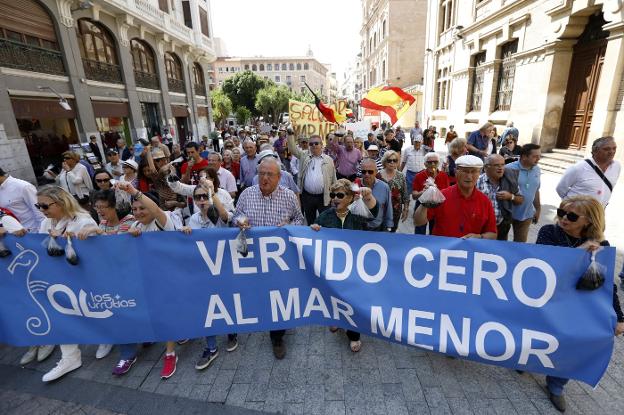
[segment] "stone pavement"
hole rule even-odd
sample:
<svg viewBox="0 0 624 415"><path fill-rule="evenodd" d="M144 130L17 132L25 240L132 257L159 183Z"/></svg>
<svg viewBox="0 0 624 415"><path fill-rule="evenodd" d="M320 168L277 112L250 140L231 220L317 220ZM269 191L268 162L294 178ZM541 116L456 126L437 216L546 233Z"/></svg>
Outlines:
<svg viewBox="0 0 624 415"><path fill-rule="evenodd" d="M229 414L265 412L295 414L556 414L544 391L544 377L456 359L449 359L439 354L363 336L363 349L356 355L349 350L347 338L342 330L334 334L324 327L311 326L288 330L285 339L289 352L283 361L274 360L268 333L241 334L239 348L230 354L225 351L224 337L219 337L220 355L211 367L199 373L193 367L204 345L198 340L176 348L180 359L176 374L166 382L160 379L161 359L164 349L162 344L151 346L142 352L137 363L125 377L115 378L110 373L117 359L117 349L102 361L94 359L95 346L83 346L83 367L51 386L40 383L41 375L54 366L60 355L58 348L48 361L19 368L17 364L24 350L0 345L0 414L112 414L172 414L176 413ZM624 414L624 339L616 338L612 361L600 385L595 389L575 380L567 386L568 413L589 414ZM542 195L543 209L540 224L550 223L559 200L552 189L558 177L544 174ZM411 223L405 222L399 230L408 233ZM534 242L538 226L533 226L530 238Z"/></svg>

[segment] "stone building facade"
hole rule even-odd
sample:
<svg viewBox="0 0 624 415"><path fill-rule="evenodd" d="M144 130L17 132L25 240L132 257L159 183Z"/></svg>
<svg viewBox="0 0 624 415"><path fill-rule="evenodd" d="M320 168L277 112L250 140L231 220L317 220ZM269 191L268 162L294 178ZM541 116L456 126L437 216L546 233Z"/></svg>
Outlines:
<svg viewBox="0 0 624 415"><path fill-rule="evenodd" d="M592 140L605 135L614 135L622 151L624 147L624 114L622 103L624 96L624 3L620 0L548 0L429 0L425 70L425 120L443 132L453 123L460 136L466 136L485 122L494 122L500 134L508 121L513 121L520 133L520 143L534 142L541 145L545 151L555 148L572 149L589 152Z"/></svg>
<svg viewBox="0 0 624 415"><path fill-rule="evenodd" d="M194 139L210 132L211 116L208 82L214 77L211 66L216 58L213 47L210 3L206 0L103 0L99 2L62 0L0 0L0 150L0 165L16 176L33 182L48 163L59 162L59 153L70 145L88 142L88 137L95 134L99 143L111 145L118 138L124 138L127 143L168 131L177 143Z"/></svg>

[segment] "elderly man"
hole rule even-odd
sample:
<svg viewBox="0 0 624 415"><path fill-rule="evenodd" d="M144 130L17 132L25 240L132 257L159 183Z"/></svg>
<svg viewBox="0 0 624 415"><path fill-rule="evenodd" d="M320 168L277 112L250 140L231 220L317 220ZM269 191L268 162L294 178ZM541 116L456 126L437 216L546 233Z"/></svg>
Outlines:
<svg viewBox="0 0 624 415"><path fill-rule="evenodd" d="M416 202L416 209L420 204L418 200L425 190L429 187L426 182L429 178L433 178L436 186L440 191L450 186L450 179L446 172L442 171L440 168L440 159L438 153L431 152L426 154L424 158L426 168L418 173L413 180L412 191L412 197ZM415 233L425 235L427 226L415 226ZM429 228L431 233L434 223L434 222L429 222Z"/></svg>
<svg viewBox="0 0 624 415"><path fill-rule="evenodd" d="M294 179L292 174L285 170L283 165L279 160L279 156L270 148L262 151L258 154L258 164L267 157L271 157L276 159L280 165L281 171L281 175L279 185L288 189L292 191L299 197L300 191ZM259 184L259 178L256 173L252 181L252 185L256 185Z"/></svg>
<svg viewBox="0 0 624 415"><path fill-rule="evenodd" d="M487 151L490 149L491 137L494 127L492 123L486 122L478 130L471 133L468 139L468 144L467 146L470 154L478 157L482 159L482 160L489 155L491 151Z"/></svg>
<svg viewBox="0 0 624 415"><path fill-rule="evenodd" d="M116 143L117 145L117 150L120 156L122 161L124 161L132 157L132 154L129 148L127 147L125 139L121 138L119 138Z"/></svg>
<svg viewBox="0 0 624 415"><path fill-rule="evenodd" d="M299 160L298 186L301 191L301 202L304 209L304 213L308 224L312 224L318 215L328 207L330 202L329 191L330 187L336 180L336 172L333 161L329 156L323 154L323 149L322 138L318 135L311 135L309 142L309 151L302 151L296 144L293 130L288 130L288 148L291 154Z"/></svg>
<svg viewBox="0 0 624 415"><path fill-rule="evenodd" d="M495 239L497 230L494 210L488 198L475 187L483 165L483 161L477 157L469 155L459 157L456 161L456 170L457 184L447 188L441 191L446 199L440 206L429 209L421 205L414 211L414 225L419 226L425 225L428 221L436 220L431 234L439 236L486 239Z"/></svg>
<svg viewBox="0 0 624 415"><path fill-rule="evenodd" d="M106 154L109 161L105 166L105 169L112 175L115 180L119 180L123 173L123 169L118 151L115 149L109 149Z"/></svg>
<svg viewBox="0 0 624 415"><path fill-rule="evenodd" d="M354 147L354 138L348 134L344 139L344 145L339 144L335 139L328 147L332 149L336 156L337 165L336 170L338 179L343 178L353 181L357 176L357 168L362 159L362 156L360 151Z"/></svg>
<svg viewBox="0 0 624 415"><path fill-rule="evenodd" d="M592 158L577 162L574 166L568 168L559 182L556 188L558 195L563 199L579 195L584 195L591 196L598 200L602 205L606 207L611 197L613 189L619 177L621 169L621 164L613 159L618 148L612 136L605 136L595 140L592 145Z"/></svg>
<svg viewBox="0 0 624 415"><path fill-rule="evenodd" d="M420 126L419 121L415 121L415 126L410 131L410 138L412 141L412 142L419 136L423 137L423 130Z"/></svg>
<svg viewBox="0 0 624 415"><path fill-rule="evenodd" d="M152 136L150 140L150 144L153 150L154 149L159 149L163 151L167 159L168 158L169 159L171 155L168 146L162 143L160 137L158 136Z"/></svg>
<svg viewBox="0 0 624 415"><path fill-rule="evenodd" d="M278 160L273 157L266 157L259 163L258 170L259 184L247 188L240 195L232 221L242 229L251 227L262 226L303 225L303 217L295 194L279 184L282 172ZM270 336L274 354L277 359L283 359L286 353L286 347L283 340L285 330L270 331Z"/></svg>
<svg viewBox="0 0 624 415"><path fill-rule="evenodd" d="M226 190L230 194L232 198L235 198L237 192L236 179L232 173L226 169L222 168L222 163L223 159L221 154L216 152L211 152L208 157L208 167L214 169L219 177L220 187Z"/></svg>
<svg viewBox="0 0 624 415"><path fill-rule="evenodd" d="M37 200L36 194L37 190L32 184L26 181L12 177L0 167L0 207L10 210L16 216L20 223L28 232L37 233L41 223L45 218L41 211L35 207Z"/></svg>
<svg viewBox="0 0 624 415"><path fill-rule="evenodd" d="M513 205L519 205L523 203L524 199L520 192L518 184L518 172L514 170L505 170L505 161L502 155L491 154L487 157L485 163L485 173L481 174L477 182L477 188L490 199L495 212L497 227L497 239L505 241L507 240L512 221L512 209Z"/></svg>
<svg viewBox="0 0 624 415"><path fill-rule="evenodd" d="M369 230L376 231L391 231L394 225L390 188L386 183L376 178L378 171L376 160L367 158L361 161L361 185L370 188L374 197L377 201L379 209L375 218L369 221L367 225Z"/></svg>
<svg viewBox="0 0 624 415"><path fill-rule="evenodd" d="M413 145L401 153L401 164L399 170L403 171L404 168L407 167L406 178L408 189L412 188L414 179L417 173L421 171L425 168L424 162L424 158L428 151L423 146L423 136L417 136L413 141Z"/></svg>
<svg viewBox="0 0 624 415"><path fill-rule="evenodd" d="M540 198L541 172L538 163L541 157L540 145L528 143L521 147L519 160L506 165L505 169L518 171L518 184L521 192L524 198L521 204L514 205L512 208L512 224L515 242L526 242L528 238L528 234L531 223L537 223L539 219L541 208Z"/></svg>
<svg viewBox="0 0 624 415"><path fill-rule="evenodd" d="M251 139L247 138L243 143L243 148L245 152L245 156L241 158L240 163L240 176L239 178L242 189L248 187L252 185L253 179L256 174L257 166L259 159L257 152L257 148L255 144Z"/></svg>

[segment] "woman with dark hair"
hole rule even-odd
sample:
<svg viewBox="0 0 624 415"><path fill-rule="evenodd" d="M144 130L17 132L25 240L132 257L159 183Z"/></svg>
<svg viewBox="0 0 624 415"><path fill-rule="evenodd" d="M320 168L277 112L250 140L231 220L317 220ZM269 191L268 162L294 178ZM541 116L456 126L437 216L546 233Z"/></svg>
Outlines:
<svg viewBox="0 0 624 415"><path fill-rule="evenodd" d="M116 203L116 208L119 212L120 216L125 216L130 213L130 198L123 192L119 191L115 191L114 185L115 181L110 173L106 170L102 169L97 169L94 175L93 182L94 190L91 191L90 196L91 203L90 206L91 207L90 212L93 218L97 221L98 219L98 213L94 208L94 204L93 197L96 192L104 190L111 190L116 193L115 197Z"/></svg>
<svg viewBox="0 0 624 415"><path fill-rule="evenodd" d="M92 192L100 190L108 190L112 188L113 184L111 181L113 177L107 170L103 169L99 169L95 171L92 182L93 184L93 188Z"/></svg>
<svg viewBox="0 0 624 415"><path fill-rule="evenodd" d="M367 224L368 219L351 213L348 208L356 197L361 197L367 207L374 218L377 214L379 208L377 202L369 188L361 186L359 195L356 195L351 188L352 184L348 179L340 179L331 185L330 189L331 207L322 212L316 219L314 224L310 225L313 230L318 231L323 227L356 230L368 230ZM361 348L360 333L347 329L346 334L350 341L350 348L352 352L358 352ZM338 328L330 327L330 331L335 332Z"/></svg>
<svg viewBox="0 0 624 415"><path fill-rule="evenodd" d="M228 221L232 217L235 210L233 200L230 194L226 190L221 188L219 178L217 172L211 168L204 168L198 172L199 184L204 184L204 186L209 186L209 181L213 185L212 189L218 189L212 193L218 197L219 202L223 205L225 210L230 213ZM190 185L182 183L179 180L174 182L167 182L171 190L180 195L188 197L192 197L197 185ZM195 205L194 212L200 210L196 203Z"/></svg>
<svg viewBox="0 0 624 415"><path fill-rule="evenodd" d="M589 196L575 196L563 200L557 210L556 224L545 225L539 230L536 243L540 244L583 249L593 253L602 246L608 246L609 242L604 239L605 220L604 209L599 201ZM568 379L547 375L546 380L549 398L557 410L564 412L566 408L566 404L563 392ZM617 319L617 324L614 330L616 336L624 333L624 315L622 311L617 293L617 288L614 283L613 292L613 306Z"/></svg>

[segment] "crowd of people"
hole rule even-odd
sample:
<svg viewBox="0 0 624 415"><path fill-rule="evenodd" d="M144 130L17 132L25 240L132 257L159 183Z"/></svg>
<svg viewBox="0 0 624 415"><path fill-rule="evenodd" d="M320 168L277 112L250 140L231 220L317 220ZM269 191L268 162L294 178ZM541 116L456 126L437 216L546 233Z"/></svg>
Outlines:
<svg viewBox="0 0 624 415"><path fill-rule="evenodd" d="M288 126L255 135L248 129L225 129L215 138L186 143L183 149L173 143L165 144L157 137L137 145L130 152L122 140L106 150L105 168L91 172L78 154L68 151L62 154L62 167L54 185L37 188L0 170L0 233L23 235L28 232L82 238L128 233L136 238L145 232L176 231L190 234L197 229L234 226L243 229L260 226L307 225L317 232L325 227L376 232L396 232L401 222L409 219L411 199L415 201L413 214L414 234L451 237L508 240L511 231L515 242L527 242L530 226L540 220L540 146L533 144L518 145L518 130L510 122L500 138L489 122L463 139L450 127L444 138L449 153L443 158L433 150L438 132L432 127L422 130L417 122L407 134L399 128L372 129L365 139L341 128L325 136L297 137ZM604 211L620 173L620 163L614 160L616 145L613 137L601 137L592 144L592 157L567 170L556 189L562 199L554 224L542 226L536 243L570 247L594 251L606 243ZM61 345L61 358L56 367L42 377L45 382L56 379L82 366L80 347L75 345ZM119 344L119 359L112 372L119 377L130 370L144 344ZM168 379L175 373L177 361L176 346L187 339L167 341L161 376ZM547 377L549 397L558 410L566 410L563 389L567 379ZM218 355L216 338L209 336L195 366L199 370L207 368ZM21 360L22 365L49 358L55 346L30 347ZM284 329L269 333L276 359L285 357ZM423 194L434 185L446 200L437 206L421 202ZM613 305L619 320L614 334L624 333L624 319L614 286ZM359 332L347 331L350 349L356 353L363 347ZM102 359L111 352L113 345L99 345L95 358ZM227 342L227 352L235 351L238 343L236 333L230 333ZM349 207L360 198L366 208L365 213L353 213Z"/></svg>

